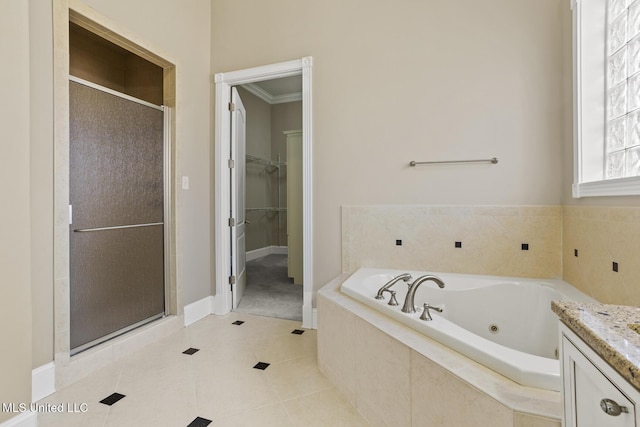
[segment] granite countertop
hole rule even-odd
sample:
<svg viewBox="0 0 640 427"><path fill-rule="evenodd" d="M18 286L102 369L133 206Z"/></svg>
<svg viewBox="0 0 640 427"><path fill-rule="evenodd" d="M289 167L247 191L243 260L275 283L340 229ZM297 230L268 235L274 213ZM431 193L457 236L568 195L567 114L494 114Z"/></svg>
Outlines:
<svg viewBox="0 0 640 427"><path fill-rule="evenodd" d="M640 307L611 305L596 303L584 303L568 301L552 301L552 309L563 322L630 383L640 391L640 331Z"/></svg>

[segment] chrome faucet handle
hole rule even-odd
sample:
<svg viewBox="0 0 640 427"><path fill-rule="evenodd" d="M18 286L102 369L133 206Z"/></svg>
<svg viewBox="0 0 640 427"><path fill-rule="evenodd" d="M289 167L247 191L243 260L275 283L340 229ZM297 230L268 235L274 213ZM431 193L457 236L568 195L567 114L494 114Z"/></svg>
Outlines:
<svg viewBox="0 0 640 427"><path fill-rule="evenodd" d="M389 299L388 305L393 306L398 306L399 304L396 299L396 291L388 290L387 290L390 294L390 301Z"/></svg>
<svg viewBox="0 0 640 427"><path fill-rule="evenodd" d="M380 295L375 297L376 299L383 300L384 298L384 292L389 292L390 294L390 299L388 303L388 305L392 306L396 306L399 305L396 298L396 291L395 291L388 289L384 289L378 294Z"/></svg>
<svg viewBox="0 0 640 427"><path fill-rule="evenodd" d="M432 306L428 303L424 303L423 307L423 311L420 317L420 319L425 321L429 321L433 320L431 314L430 315L430 310L434 310L440 313L444 312L442 307L438 307Z"/></svg>

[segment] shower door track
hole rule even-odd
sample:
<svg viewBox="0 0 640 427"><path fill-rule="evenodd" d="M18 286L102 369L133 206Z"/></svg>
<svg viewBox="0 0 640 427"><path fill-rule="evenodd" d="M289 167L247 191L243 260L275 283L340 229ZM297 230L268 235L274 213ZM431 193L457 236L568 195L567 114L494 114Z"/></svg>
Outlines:
<svg viewBox="0 0 640 427"><path fill-rule="evenodd" d="M115 338L140 327L141 327L154 321L166 317L166 313L158 314L148 318L140 321L102 337L74 348L70 352L70 356L73 356L105 342Z"/></svg>

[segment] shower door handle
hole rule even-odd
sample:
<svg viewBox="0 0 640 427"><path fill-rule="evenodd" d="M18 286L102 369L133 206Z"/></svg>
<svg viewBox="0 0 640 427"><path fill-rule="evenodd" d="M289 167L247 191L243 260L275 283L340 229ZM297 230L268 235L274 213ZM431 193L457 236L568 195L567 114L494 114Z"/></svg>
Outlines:
<svg viewBox="0 0 640 427"><path fill-rule="evenodd" d="M164 222L157 222L159 223L154 223L138 224L118 226L102 227L91 228L79 229L74 229L73 232L90 232L121 229L136 228L153 226L164 225Z"/></svg>

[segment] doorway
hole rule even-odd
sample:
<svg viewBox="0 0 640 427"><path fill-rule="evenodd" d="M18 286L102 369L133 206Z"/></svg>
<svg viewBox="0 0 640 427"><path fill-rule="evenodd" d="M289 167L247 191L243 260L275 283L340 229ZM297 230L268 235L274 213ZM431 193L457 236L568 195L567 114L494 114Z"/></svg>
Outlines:
<svg viewBox="0 0 640 427"><path fill-rule="evenodd" d="M232 112L230 108L231 96L231 87L241 85L293 76L302 76L302 136L301 140L302 156L302 231L303 241L302 256L303 260L302 287L302 326L309 328L315 327L312 305L312 275L313 269L312 258L312 172L311 151L312 143L311 110L311 76L312 58L307 57L298 60L226 73L220 73L215 75L216 91L216 143L215 208L216 288L216 295L214 301L214 313L219 314L227 314L233 307L233 290L236 281L232 265L238 255L235 250L233 236L235 226L231 226L235 220L237 209L231 201L231 187L232 175L229 171L238 159L231 158L231 118Z"/></svg>
<svg viewBox="0 0 640 427"><path fill-rule="evenodd" d="M232 88L232 98L237 97L231 119L237 116L236 122L242 122L241 117L246 117L245 148L237 150L245 153L245 162L236 161L237 172L244 170L244 177L237 180L238 186L244 182L244 188L235 190L244 193L244 221L235 216L237 226L243 231L246 262L245 272L237 269L235 289L232 290L234 311L263 316L302 321L303 292L302 203L301 132L302 126L302 75L297 75L246 84ZM236 236L232 242L241 243ZM232 132L237 128L233 124Z"/></svg>

